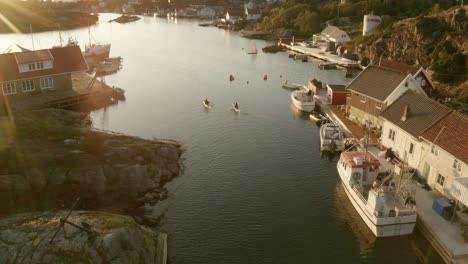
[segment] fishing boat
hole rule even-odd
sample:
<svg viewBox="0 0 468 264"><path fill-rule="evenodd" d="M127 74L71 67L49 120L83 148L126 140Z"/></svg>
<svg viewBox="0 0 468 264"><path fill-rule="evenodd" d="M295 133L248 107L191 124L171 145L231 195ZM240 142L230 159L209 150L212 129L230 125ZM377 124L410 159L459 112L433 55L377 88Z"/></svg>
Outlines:
<svg viewBox="0 0 468 264"><path fill-rule="evenodd" d="M415 203L415 191L403 186L402 182L405 178L405 172L398 176L393 170L385 170L384 165L385 160L381 160L366 150L367 151L356 151L342 152L339 160L337 166L338 173L346 193L352 204L363 220L376 237L387 237L411 234L415 227L417 215Z"/></svg>
<svg viewBox="0 0 468 264"><path fill-rule="evenodd" d="M211 109L212 107L210 103L207 99L203 100L202 101L203 106L207 109Z"/></svg>
<svg viewBox="0 0 468 264"><path fill-rule="evenodd" d="M337 63L331 62L322 62L324 63L320 63L318 66L321 70L336 69Z"/></svg>
<svg viewBox="0 0 468 264"><path fill-rule="evenodd" d="M91 33L89 28L88 27L89 42L85 46L85 50L83 53L83 55L88 65L95 65L100 61L104 59L109 57L110 52L111 44L107 43L92 43L91 39L92 39Z"/></svg>
<svg viewBox="0 0 468 264"><path fill-rule="evenodd" d="M253 39L251 42L251 51L247 53L250 54L257 54L258 52L257 53L256 43Z"/></svg>
<svg viewBox="0 0 468 264"><path fill-rule="evenodd" d="M232 103L233 110L238 113L240 113L240 108L238 103Z"/></svg>
<svg viewBox="0 0 468 264"><path fill-rule="evenodd" d="M322 121L326 120L326 117L318 113L311 113L309 116L309 118L313 121L317 123Z"/></svg>
<svg viewBox="0 0 468 264"><path fill-rule="evenodd" d="M100 75L105 75L115 73L121 69L122 67L120 63L111 62L107 61L101 61L97 67L96 72Z"/></svg>
<svg viewBox="0 0 468 264"><path fill-rule="evenodd" d="M313 94L312 91L305 89L300 89L302 90L293 91L291 94L291 100L294 106L298 109L305 112L311 112L314 110L315 106L315 102L313 98Z"/></svg>
<svg viewBox="0 0 468 264"><path fill-rule="evenodd" d="M344 140L344 134L342 130L339 126L332 123L325 123L327 124L323 124L320 128L320 148L321 152L326 151L334 152L337 151L343 151L345 147Z"/></svg>
<svg viewBox="0 0 468 264"><path fill-rule="evenodd" d="M287 83L289 82L285 81L282 86L282 88L293 90L302 89L300 88L305 88L305 86L301 84L291 83Z"/></svg>

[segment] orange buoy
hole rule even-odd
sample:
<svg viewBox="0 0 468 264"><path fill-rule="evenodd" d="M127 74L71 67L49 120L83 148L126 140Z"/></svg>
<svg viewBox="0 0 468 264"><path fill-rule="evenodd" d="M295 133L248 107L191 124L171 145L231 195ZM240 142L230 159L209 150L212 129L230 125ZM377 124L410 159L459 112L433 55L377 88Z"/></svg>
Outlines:
<svg viewBox="0 0 468 264"><path fill-rule="evenodd" d="M234 76L232 74L229 76L229 80L232 81L234 80Z"/></svg>
<svg viewBox="0 0 468 264"><path fill-rule="evenodd" d="M265 79L265 82L268 78L266 74L265 74L263 78L264 81Z"/></svg>

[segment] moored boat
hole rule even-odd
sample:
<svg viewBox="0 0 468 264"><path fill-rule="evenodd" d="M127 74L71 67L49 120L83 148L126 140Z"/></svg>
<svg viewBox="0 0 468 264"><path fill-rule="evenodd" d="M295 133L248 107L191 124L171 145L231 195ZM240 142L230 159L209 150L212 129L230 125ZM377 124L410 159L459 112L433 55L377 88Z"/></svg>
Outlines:
<svg viewBox="0 0 468 264"><path fill-rule="evenodd" d="M312 91L305 89L300 89L302 90L293 91L291 94L291 100L294 106L298 109L305 112L311 112L314 110L315 106L315 102L314 100Z"/></svg>
<svg viewBox="0 0 468 264"><path fill-rule="evenodd" d="M397 179L400 187L403 176L399 176L392 172L383 170L381 161L371 153L366 151L351 151L349 152L342 152L339 160L337 166L338 173L346 193L352 204L363 220L376 237L385 237L405 235L412 233L415 226L417 215L415 203L415 191L409 189L397 188Z"/></svg>
<svg viewBox="0 0 468 264"><path fill-rule="evenodd" d="M309 118L313 121L317 123L322 121L326 120L326 117L318 113L313 113L309 115Z"/></svg>
<svg viewBox="0 0 468 264"><path fill-rule="evenodd" d="M282 88L293 90L295 90L300 89L305 87L304 85L300 84L293 83L289 83L286 81L285 81L282 86Z"/></svg>
<svg viewBox="0 0 468 264"><path fill-rule="evenodd" d="M318 66L321 70L336 69L337 63L331 62L323 62L322 64L321 62Z"/></svg>
<svg viewBox="0 0 468 264"><path fill-rule="evenodd" d="M344 140L344 134L340 127L339 126L332 123L325 123L327 124L323 124L320 128L320 149L322 152L325 151L335 152L336 151L343 151L345 147Z"/></svg>

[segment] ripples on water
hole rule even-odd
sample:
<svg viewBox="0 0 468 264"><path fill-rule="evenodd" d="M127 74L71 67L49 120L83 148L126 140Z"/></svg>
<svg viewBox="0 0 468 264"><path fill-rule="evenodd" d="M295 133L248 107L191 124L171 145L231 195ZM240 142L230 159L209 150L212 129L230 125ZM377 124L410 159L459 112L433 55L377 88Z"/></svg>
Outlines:
<svg viewBox="0 0 468 264"><path fill-rule="evenodd" d="M162 229L169 233L169 251L171 263L184 264L255 263L415 263L437 259L424 241L417 235L399 238L375 239L354 210L339 182L336 173L336 159L321 158L319 152L318 127L308 120L308 116L296 111L290 104L290 92L280 87L284 80L301 83L313 78L332 83L347 83L344 70L319 71L317 67L318 61L303 63L288 59L287 53L247 55L246 51L250 46L250 40L241 38L238 33L213 28L197 27L197 21L184 20L172 21L149 17L136 22L123 25L106 22L117 15L105 14L100 16L101 24L91 28L95 39L112 42L111 55L124 57L123 69L117 74L104 78L108 83L126 89L127 102L92 113L94 126L148 138L169 138L181 141L186 149L184 156L184 173L169 184L171 204L164 219ZM26 35L2 35L0 39L0 49L5 49L13 42L29 47L30 37ZM36 47L45 48L52 46L58 39L58 33L35 34ZM83 44L87 37L87 28L62 32L63 37L74 36ZM200 103L206 96L214 103L214 108L207 112ZM241 114L235 114L230 108L233 101L240 101ZM256 41L259 49L269 44L263 41ZM228 82L229 73L235 75L235 81ZM268 82L261 78L268 73Z"/></svg>

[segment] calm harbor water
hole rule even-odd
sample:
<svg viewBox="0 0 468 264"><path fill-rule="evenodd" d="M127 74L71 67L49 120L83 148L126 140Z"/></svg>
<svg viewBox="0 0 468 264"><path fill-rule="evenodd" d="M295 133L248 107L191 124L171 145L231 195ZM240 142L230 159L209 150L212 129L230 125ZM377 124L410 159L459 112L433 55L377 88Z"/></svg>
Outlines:
<svg viewBox="0 0 468 264"><path fill-rule="evenodd" d="M126 133L146 138L166 138L181 141L186 151L183 157L184 173L168 185L170 206L164 217L162 229L169 233L169 255L171 263L243 263L439 263L440 259L420 234L397 238L375 239L352 207L341 186L336 173L336 159L321 158L318 149L318 127L290 106L290 92L280 88L284 80L303 83L314 77L326 82L347 83L344 70L320 71L317 67L318 62L303 63L288 59L288 53L247 55L251 41L240 37L238 33L212 28L199 27L197 21L189 20L168 21L160 18L146 17L137 22L123 25L108 22L115 14L102 14L100 24L91 28L95 40L112 42L111 55L124 57L124 66L120 72L104 79L109 84L126 89L127 102L91 113L95 127ZM28 48L32 47L30 35L0 35L0 50L4 50L13 42ZM58 44L58 32L34 34L36 49ZM88 40L87 28L62 32L63 37L75 36L82 45ZM202 108L201 102L206 96L215 104L210 112ZM241 114L235 114L230 108L233 101L240 102ZM256 41L258 49L268 45L265 41ZM235 75L235 81L229 82L229 74ZM263 74L268 74L268 81L263 80Z"/></svg>

